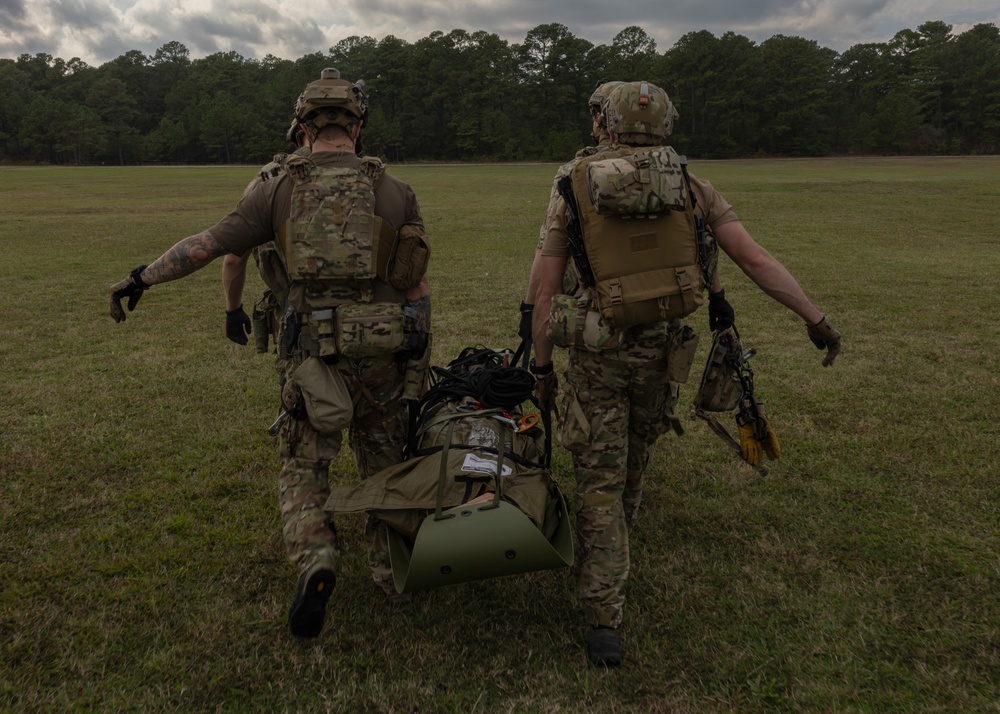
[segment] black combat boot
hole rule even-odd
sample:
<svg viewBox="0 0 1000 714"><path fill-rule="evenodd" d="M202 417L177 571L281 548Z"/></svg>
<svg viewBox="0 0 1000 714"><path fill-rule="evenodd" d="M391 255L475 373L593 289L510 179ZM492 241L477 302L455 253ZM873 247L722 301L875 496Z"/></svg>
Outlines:
<svg viewBox="0 0 1000 714"><path fill-rule="evenodd" d="M585 639L587 646L589 658L594 665L609 667L619 666L622 662L621 643L621 633L619 628L601 627L591 627L585 634Z"/></svg>
<svg viewBox="0 0 1000 714"><path fill-rule="evenodd" d="M288 621L291 633L297 637L317 637L323 628L326 604L336 583L336 576L333 570L325 566L314 566L300 577L296 594L290 609Z"/></svg>

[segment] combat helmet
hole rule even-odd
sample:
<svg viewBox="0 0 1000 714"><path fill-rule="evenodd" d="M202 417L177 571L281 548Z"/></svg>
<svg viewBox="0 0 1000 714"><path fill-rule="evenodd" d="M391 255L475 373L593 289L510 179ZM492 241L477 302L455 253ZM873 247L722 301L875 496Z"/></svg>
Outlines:
<svg viewBox="0 0 1000 714"><path fill-rule="evenodd" d="M674 121L679 115L665 91L654 84L644 81L622 82L610 88L601 105L601 111L605 127L622 143L639 145L658 144L671 134Z"/></svg>
<svg viewBox="0 0 1000 714"><path fill-rule="evenodd" d="M286 134L286 140L300 146L304 136L304 132L298 118L294 117L291 121L290 125Z"/></svg>
<svg viewBox="0 0 1000 714"><path fill-rule="evenodd" d="M598 83L588 102L588 106L592 117L595 117L602 112L602 107L603 103L611 89L623 83L619 81L607 81L601 80ZM595 129L594 135L596 139L603 132Z"/></svg>
<svg viewBox="0 0 1000 714"><path fill-rule="evenodd" d="M294 120L296 124L308 124L315 132L330 124L335 124L348 129L360 121L362 126L367 123L368 113L368 98L364 91L364 80L353 82L342 79L338 70L333 68L322 69L321 78L308 84L295 102L294 109ZM294 138L294 132L290 129L288 133L288 139Z"/></svg>

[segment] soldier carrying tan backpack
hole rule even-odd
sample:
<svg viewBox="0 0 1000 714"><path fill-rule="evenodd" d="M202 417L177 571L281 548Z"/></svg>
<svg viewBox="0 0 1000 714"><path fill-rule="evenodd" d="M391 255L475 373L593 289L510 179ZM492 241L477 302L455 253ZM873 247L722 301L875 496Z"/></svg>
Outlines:
<svg viewBox="0 0 1000 714"><path fill-rule="evenodd" d="M544 239L529 284L538 284L533 313L534 373L538 381L538 401L544 406L554 405L558 382L552 362L552 345L570 349L560 408L559 440L572 453L578 489L574 498L580 567L578 592L585 608L587 654L594 665L620 665L625 583L629 572L628 537L641 501L643 481L654 442L675 422L676 385L687 381L698 337L680 321L706 302L725 301L716 273L716 247L726 254L767 294L805 320L809 339L827 352L823 365L830 365L839 350L840 336L807 297L793 276L746 232L729 203L708 183L687 172L686 160L664 144L678 115L664 90L647 81L615 84L592 110L596 134L608 132L612 150L577 159L557 174L559 198L551 204L544 223ZM581 288L573 295L561 295L566 264L574 266Z"/></svg>

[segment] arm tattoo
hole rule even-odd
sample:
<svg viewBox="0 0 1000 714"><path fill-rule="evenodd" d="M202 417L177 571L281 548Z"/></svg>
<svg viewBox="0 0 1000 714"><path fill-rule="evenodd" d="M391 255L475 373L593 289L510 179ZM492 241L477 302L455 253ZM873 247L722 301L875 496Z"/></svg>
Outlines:
<svg viewBox="0 0 1000 714"><path fill-rule="evenodd" d="M142 276L144 282L151 285L179 279L203 267L219 256L223 255L227 252L208 231L200 233L181 240L145 269Z"/></svg>

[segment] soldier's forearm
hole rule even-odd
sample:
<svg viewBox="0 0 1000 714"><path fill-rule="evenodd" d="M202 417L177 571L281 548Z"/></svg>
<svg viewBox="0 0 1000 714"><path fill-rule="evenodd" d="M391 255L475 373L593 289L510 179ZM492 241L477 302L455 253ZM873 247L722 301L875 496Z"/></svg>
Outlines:
<svg viewBox="0 0 1000 714"><path fill-rule="evenodd" d="M141 275L143 282L150 286L178 279L190 274L203 267L227 252L211 235L208 231L200 233L181 240L146 268Z"/></svg>
<svg viewBox="0 0 1000 714"><path fill-rule="evenodd" d="M242 302L246 276L247 256L238 256L231 254L224 258L222 272L222 279L227 311L232 311L241 306Z"/></svg>

